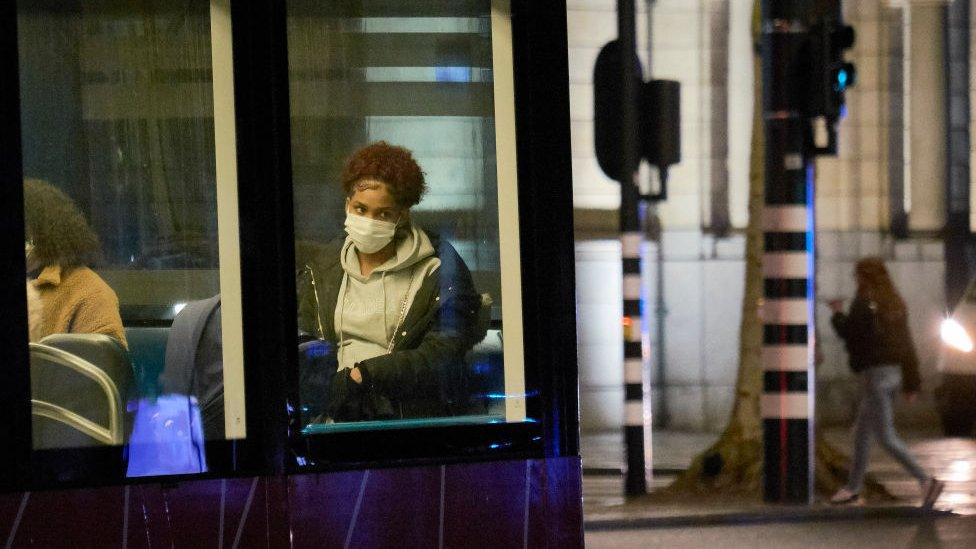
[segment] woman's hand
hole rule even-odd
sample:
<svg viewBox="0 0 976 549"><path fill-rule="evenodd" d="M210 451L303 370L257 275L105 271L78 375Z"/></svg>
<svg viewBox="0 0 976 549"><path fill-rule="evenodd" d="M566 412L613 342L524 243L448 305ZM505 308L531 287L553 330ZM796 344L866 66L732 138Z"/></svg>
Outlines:
<svg viewBox="0 0 976 549"><path fill-rule="evenodd" d="M839 313L843 312L844 308L844 300L840 299L832 299L828 301L828 305L832 312Z"/></svg>
<svg viewBox="0 0 976 549"><path fill-rule="evenodd" d="M363 380L361 372L358 367L353 367L350 372L350 378L357 384L362 384Z"/></svg>
<svg viewBox="0 0 976 549"><path fill-rule="evenodd" d="M918 397L918 393L917 391L913 391L911 392L907 392L903 393L904 395L905 400L910 404L914 404Z"/></svg>

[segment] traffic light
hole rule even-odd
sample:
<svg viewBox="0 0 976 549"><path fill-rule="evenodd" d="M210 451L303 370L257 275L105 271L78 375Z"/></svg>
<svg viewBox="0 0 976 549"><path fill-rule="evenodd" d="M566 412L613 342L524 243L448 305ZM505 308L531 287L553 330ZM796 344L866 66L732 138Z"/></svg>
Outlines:
<svg viewBox="0 0 976 549"><path fill-rule="evenodd" d="M669 166L679 163L681 158L680 143L680 83L676 81L656 79L643 83L641 90L641 107L639 115L639 129L641 148L641 155L649 164L658 168L661 187L658 193L648 198L655 200L665 200L667 196L666 184Z"/></svg>
<svg viewBox="0 0 976 549"><path fill-rule="evenodd" d="M854 64L845 60L845 51L852 47L855 41L855 32L851 26L842 24L836 18L826 18L811 27L802 51L803 62L800 68L802 76L797 81L798 91L803 97L802 103L805 116L812 122L812 150L818 154L836 154L836 123L846 115L845 92L856 83L856 69Z"/></svg>
<svg viewBox="0 0 976 549"><path fill-rule="evenodd" d="M621 146L624 136L625 118L621 108L624 98L622 51L619 41L613 40L605 45L599 53L595 64L593 81L594 89L594 139L596 156L600 167L607 176L617 181L625 181L637 170L641 154L631 159L632 165L624 166L627 161L623 157ZM633 50L628 56L634 72L632 85L638 96L643 79L640 62ZM633 126L638 144L640 143L640 126L635 120Z"/></svg>
<svg viewBox="0 0 976 549"><path fill-rule="evenodd" d="M844 115L845 101L844 92L856 83L856 70L853 63L845 61L844 52L853 46L855 41L855 32L851 26L832 22L828 38L828 57L824 75L826 79L828 90L828 109L825 114L828 119L835 120Z"/></svg>
<svg viewBox="0 0 976 549"><path fill-rule="evenodd" d="M645 197L651 200L666 200L666 183L668 167L680 161L680 86L677 81L665 80L643 81L639 60L633 51L629 56L634 66L634 86L637 92L636 97L634 129L637 143L637 154L633 165L625 166L622 156L621 145L625 125L621 105L623 100L621 50L618 41L614 40L603 47L597 59L594 71L594 137L597 160L603 172L616 181L627 181L638 168L639 161L644 160L658 168L662 185L658 193Z"/></svg>

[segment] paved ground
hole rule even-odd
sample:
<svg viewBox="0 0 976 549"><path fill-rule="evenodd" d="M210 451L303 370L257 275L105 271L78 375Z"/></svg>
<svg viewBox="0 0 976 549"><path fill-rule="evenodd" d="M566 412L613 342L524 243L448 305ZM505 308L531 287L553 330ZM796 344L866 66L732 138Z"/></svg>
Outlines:
<svg viewBox="0 0 976 549"><path fill-rule="evenodd" d="M585 435L582 441L584 476L584 517L587 522L653 518L670 519L730 512L760 514L777 511L789 514L789 508L767 506L760 501L708 502L692 504L651 499L643 502L625 501L622 495L622 478L619 473L623 463L623 447L620 435L615 434ZM963 515L976 515L976 441L969 439L943 439L932 433L904 433L913 452L925 467L947 482L947 488L935 507ZM656 432L653 440L654 468L665 472L654 477L651 489L667 485L674 477L675 471L684 469L698 453L709 446L716 438L715 434ZM910 507L918 504L918 485L878 447L872 451L869 471L899 499L895 506ZM840 429L827 432L828 439L839 448L846 451L851 446L847 430ZM829 512L829 505L820 504L806 510Z"/></svg>
<svg viewBox="0 0 976 549"><path fill-rule="evenodd" d="M976 548L976 516L956 517L931 519L909 518L847 521L826 521L795 523L749 524L726 526L638 529L606 531L588 531L585 536L586 547L590 549L611 548L619 549L664 547L669 548L699 547L728 549L751 548L789 549L794 548L871 548L888 549L911 548Z"/></svg>

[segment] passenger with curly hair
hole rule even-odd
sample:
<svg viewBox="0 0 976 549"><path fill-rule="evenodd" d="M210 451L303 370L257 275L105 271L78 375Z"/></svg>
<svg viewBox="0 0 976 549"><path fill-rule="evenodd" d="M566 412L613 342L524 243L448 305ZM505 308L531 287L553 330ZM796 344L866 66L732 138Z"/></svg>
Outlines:
<svg viewBox="0 0 976 549"><path fill-rule="evenodd" d="M481 303L468 269L454 248L446 241L412 223L410 208L419 203L426 187L423 173L409 150L380 141L353 153L340 176L345 200L345 237L325 249L298 248L299 267L311 275L307 287L300 287L300 329L334 345L337 363L330 383L326 415L336 421L453 415L460 411L462 397L458 394L464 355L483 336L476 321Z"/></svg>
<svg viewBox="0 0 976 549"><path fill-rule="evenodd" d="M38 320L30 324L30 340L35 341L54 333L99 333L115 337L124 347L126 343L116 294L91 268L100 256L100 246L97 237L74 202L65 194L50 184L41 180L27 179L24 184L25 226L27 242L25 247L29 283L36 292L30 306L40 308Z"/></svg>

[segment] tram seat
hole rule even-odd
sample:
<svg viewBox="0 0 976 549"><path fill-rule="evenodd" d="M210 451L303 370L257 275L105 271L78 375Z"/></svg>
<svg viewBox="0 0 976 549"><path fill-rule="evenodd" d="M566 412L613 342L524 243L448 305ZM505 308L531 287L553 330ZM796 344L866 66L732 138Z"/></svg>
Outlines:
<svg viewBox="0 0 976 549"><path fill-rule="evenodd" d="M108 445L120 446L125 442L128 426L125 401L133 381L133 375L126 351L115 338L101 334L54 334L30 345L33 444L35 449L74 448Z"/></svg>
<svg viewBox="0 0 976 549"><path fill-rule="evenodd" d="M153 326L133 326L125 328L131 363L135 378L135 392L138 397L145 397L154 398L159 395L161 391L159 379L164 367L165 351L170 330L169 327Z"/></svg>
<svg viewBox="0 0 976 549"><path fill-rule="evenodd" d="M130 352L141 357L139 369L142 380L140 393L133 403L135 417L126 476L137 477L206 472L205 440L223 439L222 367L219 336L215 341L212 334L219 331L220 318L219 309L219 295L209 299L187 303L175 317L171 326L156 328L132 327L126 333L139 335L130 341ZM205 398L219 392L219 405L210 405L216 398ZM208 361L216 357L219 362ZM201 386L210 392L201 391Z"/></svg>
<svg viewBox="0 0 976 549"><path fill-rule="evenodd" d="M187 303L174 320L168 332L165 347L165 364L159 379L161 394L177 394L195 397L201 411L206 441L224 439L223 359L220 294L208 298Z"/></svg>
<svg viewBox="0 0 976 549"><path fill-rule="evenodd" d="M168 392L185 392L189 390L189 373L192 369L203 367L199 364L189 366L203 358L209 365L205 386L211 388L194 395L203 403L202 409L208 439L223 438L223 403L222 392L213 390L222 377L219 364L212 361L219 358L219 349L209 349L212 357L196 356L175 360L171 352L167 360L167 346L172 333L177 324L186 324L197 306L182 309L173 327L130 326L125 329L136 382L137 397L153 398ZM458 410L460 414L504 414L504 366L502 358L502 337L501 326L490 321L491 301L483 299L479 323L483 322L486 336L467 353L465 360L468 369L464 389L468 405ZM217 331L208 338L219 342L219 316L210 320L209 313L190 323L201 323L198 328L190 329L192 341L199 341L204 334L199 330L207 326ZM163 367L167 361L170 372Z"/></svg>

